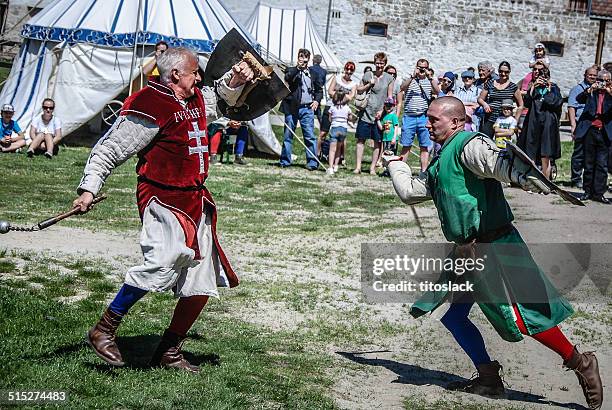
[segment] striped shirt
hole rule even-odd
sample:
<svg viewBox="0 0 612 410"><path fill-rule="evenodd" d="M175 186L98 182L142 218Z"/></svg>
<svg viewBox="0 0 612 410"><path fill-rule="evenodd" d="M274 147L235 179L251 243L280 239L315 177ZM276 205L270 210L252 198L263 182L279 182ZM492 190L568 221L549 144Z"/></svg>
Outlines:
<svg viewBox="0 0 612 410"><path fill-rule="evenodd" d="M432 95L432 87L431 82L427 79L421 80L416 78L413 79L405 93L404 98L404 115L416 115L425 114L429 106L429 101Z"/></svg>
<svg viewBox="0 0 612 410"><path fill-rule="evenodd" d="M501 114L501 109L502 101L506 99L514 100L514 95L518 88L517 84L510 82L506 88L502 90L495 88L493 79L491 80L485 84L484 89L488 90L487 100L486 100L488 104L491 108L491 113L486 117L488 122L492 122L494 123Z"/></svg>

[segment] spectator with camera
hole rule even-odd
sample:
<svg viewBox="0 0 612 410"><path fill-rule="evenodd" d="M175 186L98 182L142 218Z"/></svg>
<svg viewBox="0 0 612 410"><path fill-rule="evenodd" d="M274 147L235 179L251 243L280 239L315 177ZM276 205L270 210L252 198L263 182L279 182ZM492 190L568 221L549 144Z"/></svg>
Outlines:
<svg viewBox="0 0 612 410"><path fill-rule="evenodd" d="M290 94L281 101L281 110L285 115L284 141L279 166L284 167L290 167L292 160L293 133L299 120L305 142L307 162L306 167L310 171L318 169L318 163L316 149L317 139L314 133L314 116L323 96L324 83L319 75L315 74L308 66L311 53L306 49L298 50L297 66L288 68L285 75L285 81L289 84Z"/></svg>
<svg viewBox="0 0 612 410"><path fill-rule="evenodd" d="M432 145L430 137L429 131L426 127L427 120L426 113L435 96L439 94L440 88L437 79L434 78L427 59L422 58L417 61L414 72L401 85L397 103L397 116L402 118L402 123L400 143L402 145L401 156L404 161L407 161L415 136L418 138L420 150L420 158L421 172L427 168L429 161L429 150ZM403 107L403 116L400 115Z"/></svg>
<svg viewBox="0 0 612 410"><path fill-rule="evenodd" d="M603 196L607 187L608 159L609 151L612 140L612 74L606 70L600 70L597 75L597 80L588 88L579 94L575 99L580 103L585 104L584 109L578 121L574 134L576 139L583 139L584 149L583 200L592 200L606 204L610 204L609 200Z"/></svg>
<svg viewBox="0 0 612 410"><path fill-rule="evenodd" d="M24 132L19 125L16 120L13 120L15 109L11 104L4 104L1 109L0 134L0 148L1 152L14 152L26 145L26 140L24 136Z"/></svg>
<svg viewBox="0 0 612 410"><path fill-rule="evenodd" d="M571 129L571 133L574 146L571 161L571 185L580 189L583 187L582 180L582 176L584 165L584 147L582 138L576 139L575 134L577 123L584 109L585 104L577 102L577 96L591 86L596 81L598 72L598 66L594 65L586 69L584 73L584 78L582 82L573 87L570 91L568 98L568 113Z"/></svg>
<svg viewBox="0 0 612 410"><path fill-rule="evenodd" d="M478 101L485 113L483 122L480 131L491 138L494 138L493 126L496 120L501 115L501 105L503 100L512 99L517 103L517 108L515 118L518 123L523 107L523 99L517 84L510 81L511 66L506 60L499 64L498 71L499 79L496 80L492 79L485 84L479 96Z"/></svg>
<svg viewBox="0 0 612 410"><path fill-rule="evenodd" d="M536 61L531 68L531 72L527 73L524 78L520 80L517 84L518 88L519 88L524 101L526 95L529 91L532 81L540 75L541 71L545 66L542 62ZM517 124L519 131L522 129L524 121L529 110L527 107L524 107L522 111Z"/></svg>
<svg viewBox="0 0 612 410"><path fill-rule="evenodd" d="M333 100L333 96L339 91L343 92L344 96L344 104L349 104L354 98L357 93L357 82L351 78L355 71L355 63L351 61L347 61L344 66L343 74L339 74L332 76L328 90L328 94ZM342 162L344 157L345 141L343 138L341 141L337 141L336 152L340 159L339 161ZM328 105L323 114L322 124L325 124L325 127L329 129L331 127L329 111L330 109L330 105ZM321 152L321 148L323 140L319 138L317 151Z"/></svg>
<svg viewBox="0 0 612 410"><path fill-rule="evenodd" d="M381 114L385 99L392 97L394 84L394 77L383 70L387 64L387 55L383 52L379 52L374 55L375 71L365 73L360 84L357 88L357 93L361 95L367 92L367 100L358 121L355 135L357 139L356 152L356 166L353 172L357 174L361 173L361 168L365 144L365 140L372 139L374 142L373 160L380 155L380 146L382 139L382 134L376 123L376 117ZM376 175L376 161L372 160L370 168L370 174Z"/></svg>
<svg viewBox="0 0 612 410"><path fill-rule="evenodd" d="M541 163L543 173L549 180L551 175L551 159L555 160L561 157L561 147L559 129L559 125L563 100L559 87L550 79L550 70L544 66L531 83L529 90L525 96L525 105L529 110L526 117L517 143L535 163Z"/></svg>

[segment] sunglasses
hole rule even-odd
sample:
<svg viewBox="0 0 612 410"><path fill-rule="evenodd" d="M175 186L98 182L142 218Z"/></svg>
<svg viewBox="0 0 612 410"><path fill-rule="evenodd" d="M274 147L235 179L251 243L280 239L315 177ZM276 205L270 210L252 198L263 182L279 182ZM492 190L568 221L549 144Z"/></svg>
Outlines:
<svg viewBox="0 0 612 410"><path fill-rule="evenodd" d="M54 107L45 106L41 107L45 110L54 110Z"/></svg>
<svg viewBox="0 0 612 410"><path fill-rule="evenodd" d="M510 71L508 70L498 70L499 74L510 74Z"/></svg>

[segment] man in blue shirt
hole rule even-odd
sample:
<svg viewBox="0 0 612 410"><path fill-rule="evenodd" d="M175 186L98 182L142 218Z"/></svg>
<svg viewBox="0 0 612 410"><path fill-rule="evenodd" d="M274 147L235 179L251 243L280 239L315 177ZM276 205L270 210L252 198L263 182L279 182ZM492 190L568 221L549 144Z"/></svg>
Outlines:
<svg viewBox="0 0 612 410"><path fill-rule="evenodd" d="M585 105L578 102L576 97L591 86L597 78L598 66L592 66L585 70L583 81L571 89L568 98L568 114L570 121L572 138L574 142L574 149L571 160L571 185L582 189L582 173L584 166L584 150L582 138L576 139L574 135L577 123L583 111Z"/></svg>
<svg viewBox="0 0 612 410"><path fill-rule="evenodd" d="M15 111L13 106L10 104L4 104L1 109L0 132L0 148L2 152L13 152L27 144L25 143L24 133L17 122L12 119Z"/></svg>

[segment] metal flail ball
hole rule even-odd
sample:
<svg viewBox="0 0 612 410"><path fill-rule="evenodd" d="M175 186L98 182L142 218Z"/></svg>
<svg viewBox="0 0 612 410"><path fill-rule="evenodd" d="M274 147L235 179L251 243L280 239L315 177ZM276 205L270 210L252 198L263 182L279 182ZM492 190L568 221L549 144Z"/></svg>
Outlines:
<svg viewBox="0 0 612 410"><path fill-rule="evenodd" d="M0 234L5 234L11 231L32 232L39 231L53 225L58 222L69 217L74 215L84 213L80 211L79 207L76 207L68 211L53 217L46 219L31 227L11 226L8 221L0 220ZM90 209L96 204L107 198L105 195L100 195L102 196L95 197L92 202L89 209Z"/></svg>

